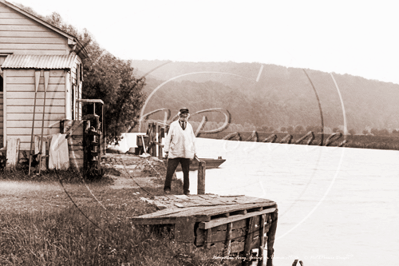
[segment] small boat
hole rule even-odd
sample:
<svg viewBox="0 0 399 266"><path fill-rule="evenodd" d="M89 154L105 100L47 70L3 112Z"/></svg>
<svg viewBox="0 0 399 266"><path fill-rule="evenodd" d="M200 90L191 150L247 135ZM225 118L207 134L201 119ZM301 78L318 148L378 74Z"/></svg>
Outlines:
<svg viewBox="0 0 399 266"><path fill-rule="evenodd" d="M217 168L223 163L227 160L222 158L220 155L217 159L209 158L198 158L202 161L205 161L206 163L206 169L212 169ZM197 160L193 159L190 164L190 171L197 170L198 170L198 167L199 163ZM179 164L176 169L176 171L182 171L181 165Z"/></svg>

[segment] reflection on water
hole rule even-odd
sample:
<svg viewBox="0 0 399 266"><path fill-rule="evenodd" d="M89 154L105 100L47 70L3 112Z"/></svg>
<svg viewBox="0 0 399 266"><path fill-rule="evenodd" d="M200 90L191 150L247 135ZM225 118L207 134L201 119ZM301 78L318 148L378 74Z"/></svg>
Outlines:
<svg viewBox="0 0 399 266"><path fill-rule="evenodd" d="M279 207L279 219L275 249L275 265L290 265L296 257L302 259L306 266L317 265L396 265L399 257L399 152L395 151L295 145L226 141L198 138L197 143L199 157L217 158L219 155L228 160L218 169L211 169L206 171L206 192L224 195L245 195L267 198L276 201ZM190 172L191 192L196 192L197 172Z"/></svg>

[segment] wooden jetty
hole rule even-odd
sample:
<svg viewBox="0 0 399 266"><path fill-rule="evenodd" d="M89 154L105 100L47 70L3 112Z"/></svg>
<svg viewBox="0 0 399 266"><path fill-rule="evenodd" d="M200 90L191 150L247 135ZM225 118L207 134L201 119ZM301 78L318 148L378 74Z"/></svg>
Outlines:
<svg viewBox="0 0 399 266"><path fill-rule="evenodd" d="M253 258L253 249L257 249L258 253L256 257L258 261L258 265L263 265L263 258L267 257L267 265L272 265L272 260L274 251L273 247L274 243L277 224L278 212L277 204L273 201L265 199L245 196L222 196L211 194L206 194L202 195L174 195L156 196L152 199L142 198L144 200L155 205L161 210L148 214L137 217L128 218L136 224L155 225L170 225L174 226L175 237L176 241L186 245L190 249L195 246L214 250L216 254L223 254L223 257L241 257L243 265L248 265ZM267 243L267 255L263 252Z"/></svg>

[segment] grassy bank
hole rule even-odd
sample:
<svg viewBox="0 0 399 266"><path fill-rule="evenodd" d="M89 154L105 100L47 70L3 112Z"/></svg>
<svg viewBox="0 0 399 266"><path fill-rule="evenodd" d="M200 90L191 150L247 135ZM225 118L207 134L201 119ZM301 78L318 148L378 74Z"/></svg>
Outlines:
<svg viewBox="0 0 399 266"><path fill-rule="evenodd" d="M83 182L81 173L72 171L58 172L47 172L40 176L29 176L22 170L0 174L0 265L224 265L221 260L213 259L214 255L222 255L196 247L189 253L182 244L175 241L173 227L159 227L139 226L130 222L129 218L156 211L156 207L141 200L141 197L150 198L155 195L163 195L163 173L159 173L162 167L157 168L155 164L150 167L148 161L119 154L119 161L124 160L126 168L117 162L104 164L105 174L98 180L87 180ZM172 185L172 194L183 194L181 183L174 178Z"/></svg>
<svg viewBox="0 0 399 266"><path fill-rule="evenodd" d="M161 265L218 265L218 262L214 260L201 249L188 253L179 244L174 241L173 230L159 228L155 229L147 226L135 226L125 217L115 217L106 213L101 209L81 206L81 210L89 217L84 217L76 207L70 207L58 212L22 213L0 213L0 237L1 241L0 248L0 265ZM136 205L136 215L146 212L148 207Z"/></svg>

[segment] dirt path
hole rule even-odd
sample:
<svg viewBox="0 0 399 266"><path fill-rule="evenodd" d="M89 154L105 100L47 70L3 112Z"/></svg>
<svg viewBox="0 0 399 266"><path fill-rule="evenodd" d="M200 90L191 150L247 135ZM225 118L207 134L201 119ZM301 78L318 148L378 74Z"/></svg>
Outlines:
<svg viewBox="0 0 399 266"><path fill-rule="evenodd" d="M151 189L153 193L162 193L163 181L161 175L163 165L151 159L147 160L136 156L121 154L108 154L104 158L103 165L107 170L105 174L113 180L112 184L93 184L88 183L72 184L64 184L63 186L58 182L11 181L7 180L0 180L0 212L16 212L55 211L72 206L75 204L89 206L108 206L112 207L117 206L138 200L140 195L146 194L142 188Z"/></svg>

